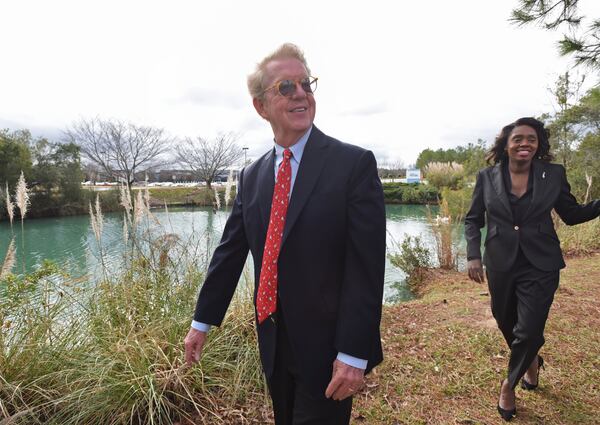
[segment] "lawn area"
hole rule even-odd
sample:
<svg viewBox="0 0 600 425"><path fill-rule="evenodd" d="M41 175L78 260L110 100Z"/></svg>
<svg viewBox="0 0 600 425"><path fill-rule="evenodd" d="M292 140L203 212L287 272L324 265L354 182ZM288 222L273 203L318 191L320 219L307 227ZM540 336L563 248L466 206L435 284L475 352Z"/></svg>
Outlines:
<svg viewBox="0 0 600 425"><path fill-rule="evenodd" d="M384 341L385 361L368 379L366 388L355 400L352 424L489 424L502 423L495 409L500 381L504 376L509 353L490 313L488 287L470 282L464 274L436 270L430 277L421 299L385 308L382 326L382 337ZM600 424L600 252L590 256L569 259L561 275L561 282L546 328L546 344L541 351L547 367L540 374L540 388L535 391L516 390L518 414L513 423L541 424Z"/></svg>

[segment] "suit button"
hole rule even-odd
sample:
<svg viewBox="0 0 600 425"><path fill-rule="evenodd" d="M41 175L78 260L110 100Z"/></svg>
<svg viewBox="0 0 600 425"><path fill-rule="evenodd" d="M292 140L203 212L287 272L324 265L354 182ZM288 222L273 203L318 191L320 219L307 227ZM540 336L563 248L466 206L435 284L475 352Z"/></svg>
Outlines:
<svg viewBox="0 0 600 425"><path fill-rule="evenodd" d="M514 226L514 230L519 230L519 226L515 225L517 226Z"/></svg>

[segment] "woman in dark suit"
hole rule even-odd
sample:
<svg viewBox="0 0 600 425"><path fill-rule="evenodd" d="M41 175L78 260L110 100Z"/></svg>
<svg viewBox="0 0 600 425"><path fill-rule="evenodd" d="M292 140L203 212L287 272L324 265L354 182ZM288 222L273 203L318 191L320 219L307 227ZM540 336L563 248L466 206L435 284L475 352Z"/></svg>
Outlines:
<svg viewBox="0 0 600 425"><path fill-rule="evenodd" d="M469 277L476 282L483 282L484 276L481 258L481 228L487 223L487 233L483 258L490 292L492 313L510 349L507 378L503 380L497 409L504 420L509 421L516 414L515 389L520 379L522 388L531 390L538 386L539 369L543 366L543 358L537 353L544 343L544 328L559 280L559 270L565 267L559 241L552 222L551 212L554 208L565 224L574 225L600 216L600 199L581 206L571 194L564 167L551 163L549 133L543 123L533 118L522 118L502 129L488 155L487 162L493 165L479 172L472 197L472 203L465 220L465 230Z"/></svg>

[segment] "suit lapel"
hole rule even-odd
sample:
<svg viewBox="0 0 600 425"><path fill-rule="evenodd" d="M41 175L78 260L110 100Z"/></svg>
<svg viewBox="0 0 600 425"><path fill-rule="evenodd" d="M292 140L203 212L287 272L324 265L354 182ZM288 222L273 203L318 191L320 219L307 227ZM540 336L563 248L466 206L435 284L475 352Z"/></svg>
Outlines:
<svg viewBox="0 0 600 425"><path fill-rule="evenodd" d="M275 159L274 149L272 149L270 154L266 155L264 160L260 167L258 174L259 194L261 216L264 232L262 233L266 235L268 227L273 194L274 190L274 182L275 178L274 173L274 157Z"/></svg>
<svg viewBox="0 0 600 425"><path fill-rule="evenodd" d="M288 208L282 241L283 245L308 199L319 177L326 160L325 152L327 145L324 134L314 126L311 133L304 150L294 185Z"/></svg>
<svg viewBox="0 0 600 425"><path fill-rule="evenodd" d="M501 203L505 208L512 218L512 210L510 206L504 184L502 173L501 164L499 163L492 168L491 173L491 178L492 184L500 200Z"/></svg>

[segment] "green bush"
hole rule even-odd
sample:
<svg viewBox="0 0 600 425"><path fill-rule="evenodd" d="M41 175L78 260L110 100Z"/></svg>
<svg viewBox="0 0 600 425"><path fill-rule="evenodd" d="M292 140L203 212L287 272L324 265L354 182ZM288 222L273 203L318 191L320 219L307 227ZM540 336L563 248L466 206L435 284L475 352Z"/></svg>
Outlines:
<svg viewBox="0 0 600 425"><path fill-rule="evenodd" d="M385 202L391 204L427 204L436 203L439 195L438 190L432 186L421 184L393 183L384 183L383 186Z"/></svg>
<svg viewBox="0 0 600 425"><path fill-rule="evenodd" d="M405 234L405 238L399 247L400 251L396 253L387 255L390 261L395 267L400 268L407 276L407 283L412 291L416 292L423 281L427 269L431 267L431 253L423 244L420 236L412 237Z"/></svg>
<svg viewBox="0 0 600 425"><path fill-rule="evenodd" d="M444 188L441 194L442 198L446 200L448 204L448 212L454 224L461 222L469 209L471 202L473 188L469 187L465 187L455 190L451 190L448 188Z"/></svg>

